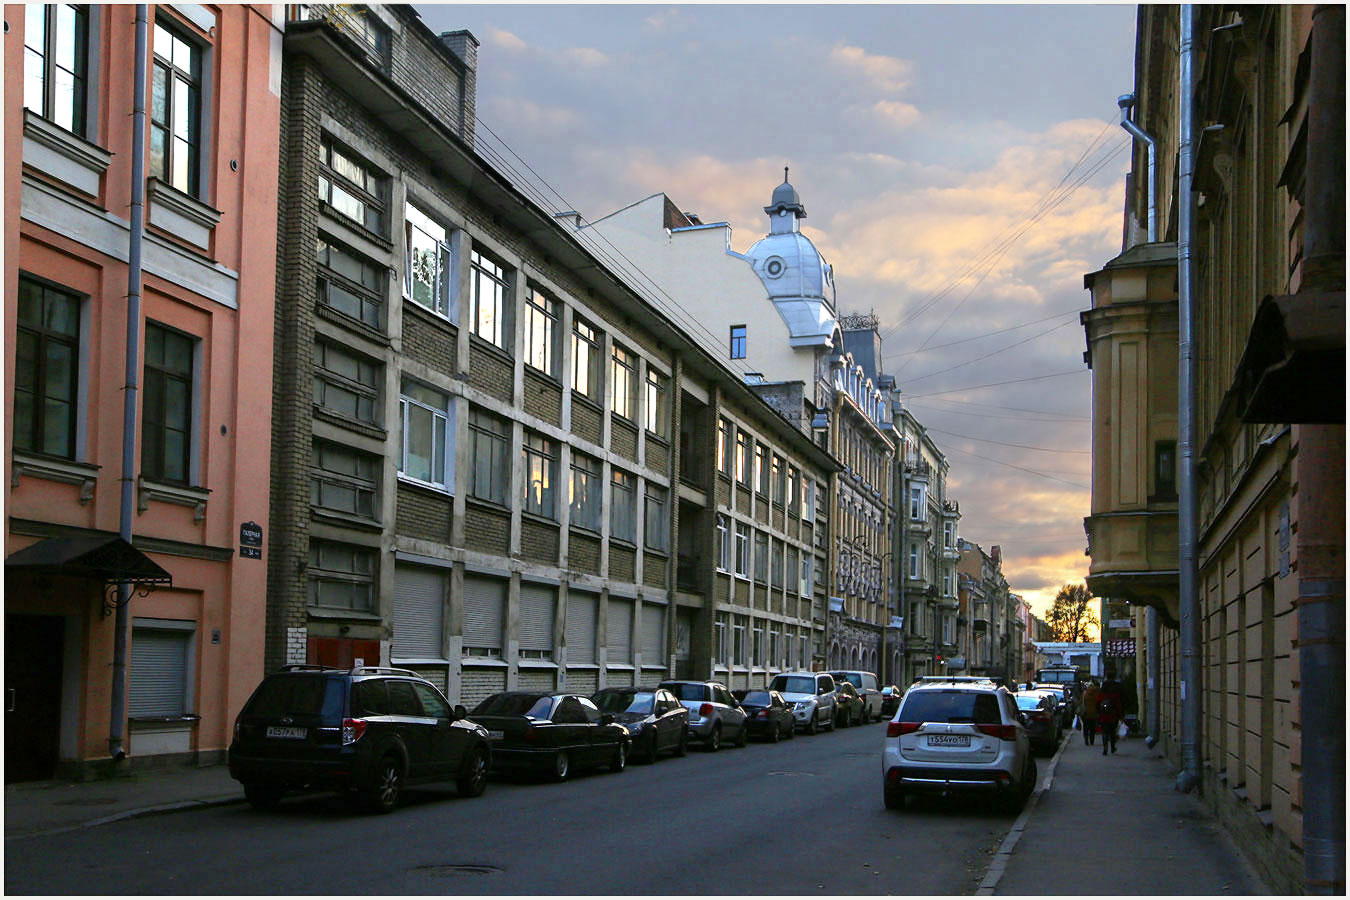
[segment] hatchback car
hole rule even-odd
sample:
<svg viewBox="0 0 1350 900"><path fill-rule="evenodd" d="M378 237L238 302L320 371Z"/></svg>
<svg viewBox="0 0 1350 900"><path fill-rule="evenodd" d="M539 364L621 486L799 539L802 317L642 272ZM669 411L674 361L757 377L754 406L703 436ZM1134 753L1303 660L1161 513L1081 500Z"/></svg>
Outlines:
<svg viewBox="0 0 1350 900"><path fill-rule="evenodd" d="M452 708L437 688L410 670L375 667L340 669L311 665L292 665L263 679L236 719L229 755L230 776L242 783L247 800L257 809L276 807L288 789L324 788L344 791L373 811L388 812L395 808L406 784L454 780L461 795L478 797L484 790L493 755L485 728L465 718L463 706Z"/></svg>
<svg viewBox="0 0 1350 900"><path fill-rule="evenodd" d="M987 680L929 677L913 684L903 697L899 710L888 725L882 758L883 792L886 808L903 809L907 795L921 793L984 793L995 797L1011 811L1019 810L1034 788L1036 768L1025 726L1010 692Z"/></svg>
<svg viewBox="0 0 1350 900"><path fill-rule="evenodd" d="M617 722L612 714L602 713L588 697L578 695L514 691L490 695L477 705L471 713L474 720L486 728L493 745L494 771L527 770L549 774L557 781L563 781L577 769L606 765L615 773L624 771L631 741L629 730Z"/></svg>
<svg viewBox="0 0 1350 900"><path fill-rule="evenodd" d="M685 681L663 681L659 686L675 695L689 712L689 739L701 742L707 751L716 752L726 740L734 740L737 747L746 747L749 732L746 726L746 715L725 685L719 682Z"/></svg>
<svg viewBox="0 0 1350 900"><path fill-rule="evenodd" d="M864 714L864 702L850 681L836 682L836 711L835 720L836 724L846 727L862 723Z"/></svg>
<svg viewBox="0 0 1350 900"><path fill-rule="evenodd" d="M862 702L861 723L866 724L872 721L878 721L884 716L884 700L877 677L874 673L860 670L843 670L830 672L837 684L844 682L852 684Z"/></svg>
<svg viewBox="0 0 1350 900"><path fill-rule="evenodd" d="M1023 715L1029 739L1034 750L1045 755L1052 755L1058 747L1062 734L1060 722L1053 695L1047 691L1034 690L1017 692L1014 697L1019 710Z"/></svg>
<svg viewBox="0 0 1350 900"><path fill-rule="evenodd" d="M881 688L882 706L882 714L883 718L888 718L893 715L898 707L903 692L898 686L892 685L888 685Z"/></svg>
<svg viewBox="0 0 1350 900"><path fill-rule="evenodd" d="M772 742L777 742L783 738L792 739L795 735L795 717L790 706L777 691L767 690L739 690L734 693L746 715L750 735L764 738Z"/></svg>
<svg viewBox="0 0 1350 900"><path fill-rule="evenodd" d="M678 756L684 756L687 750L689 713L674 695L667 690L658 688L614 687L601 690L591 698L602 714L611 714L617 722L624 725L630 732L634 754L644 762L655 763L661 752L672 751Z"/></svg>
<svg viewBox="0 0 1350 900"><path fill-rule="evenodd" d="M836 712L837 696L836 686L833 677L827 673L802 671L777 674L770 682L767 688L777 691L792 705L798 728L814 736L821 727L834 728Z"/></svg>

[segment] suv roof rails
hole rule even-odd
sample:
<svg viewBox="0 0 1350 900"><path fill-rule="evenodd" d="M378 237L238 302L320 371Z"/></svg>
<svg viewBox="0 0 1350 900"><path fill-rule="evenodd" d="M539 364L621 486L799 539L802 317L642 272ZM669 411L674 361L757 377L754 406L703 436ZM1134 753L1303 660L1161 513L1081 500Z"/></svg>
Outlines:
<svg viewBox="0 0 1350 900"><path fill-rule="evenodd" d="M980 683L997 684L992 678L983 676L956 676L934 675L921 676L922 683Z"/></svg>
<svg viewBox="0 0 1350 900"><path fill-rule="evenodd" d="M287 664L279 667L278 671L286 672L293 671L346 671L342 668L317 664Z"/></svg>
<svg viewBox="0 0 1350 900"><path fill-rule="evenodd" d="M417 672L405 668L370 666L360 666L350 668L350 674L355 675L382 674L389 674L407 676L422 678Z"/></svg>

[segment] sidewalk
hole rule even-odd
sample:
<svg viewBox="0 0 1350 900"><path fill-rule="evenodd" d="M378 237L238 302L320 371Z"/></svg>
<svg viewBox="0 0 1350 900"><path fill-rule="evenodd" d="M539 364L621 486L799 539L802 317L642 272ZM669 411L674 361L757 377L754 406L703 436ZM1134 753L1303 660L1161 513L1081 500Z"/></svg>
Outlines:
<svg viewBox="0 0 1350 900"><path fill-rule="evenodd" d="M1006 895L1237 895L1270 893L1198 797L1174 790L1176 771L1157 749L1149 751L1142 737L1120 740L1117 754L1103 757L1100 737L1094 746L1085 746L1080 732L1073 732L1055 759L1038 759L1038 785L1052 777L1051 789L1040 791L1014 825L979 893Z"/></svg>
<svg viewBox="0 0 1350 900"><path fill-rule="evenodd" d="M242 789L230 776L226 765L199 767L186 766L152 767L117 778L79 783L64 781L25 782L5 786L5 840L55 833L114 822L122 819L192 808L201 808L245 801Z"/></svg>

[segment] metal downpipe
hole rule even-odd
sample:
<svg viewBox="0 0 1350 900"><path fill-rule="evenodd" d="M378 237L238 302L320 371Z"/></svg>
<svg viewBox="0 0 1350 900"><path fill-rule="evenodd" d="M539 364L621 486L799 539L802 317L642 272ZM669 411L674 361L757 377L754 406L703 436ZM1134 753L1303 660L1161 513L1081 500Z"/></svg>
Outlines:
<svg viewBox="0 0 1350 900"><path fill-rule="evenodd" d="M1194 5L1181 5L1178 191L1179 361L1178 405L1179 447L1179 550L1181 750L1183 768L1176 778L1176 789L1188 793L1201 783L1200 750L1201 707L1200 698L1199 600L1196 582L1196 503L1194 441L1195 426L1193 329L1195 304L1192 257L1194 192L1194 27L1197 16Z"/></svg>
<svg viewBox="0 0 1350 900"><path fill-rule="evenodd" d="M140 359L140 329L142 278L141 263L143 226L144 222L146 99L148 28L148 5L142 4L136 6L132 170L126 335L126 348L119 534L127 542L131 542L134 500L136 430ZM116 608L110 704L109 753L115 762L127 756L123 745L126 717L126 670L130 585L122 582L118 587L119 598Z"/></svg>
<svg viewBox="0 0 1350 900"><path fill-rule="evenodd" d="M1121 110L1121 127L1136 139L1144 143L1147 148L1148 181L1147 188L1148 205L1147 216L1147 239L1149 243L1157 242L1157 185L1156 144L1155 138L1142 130L1132 119L1131 110L1136 102L1135 94L1127 94L1118 97L1118 104Z"/></svg>
<svg viewBox="0 0 1350 900"><path fill-rule="evenodd" d="M1161 739L1159 696L1160 666L1159 628L1159 616L1156 608L1149 606L1146 611L1147 647L1147 680L1148 736L1145 743L1147 748L1152 749Z"/></svg>

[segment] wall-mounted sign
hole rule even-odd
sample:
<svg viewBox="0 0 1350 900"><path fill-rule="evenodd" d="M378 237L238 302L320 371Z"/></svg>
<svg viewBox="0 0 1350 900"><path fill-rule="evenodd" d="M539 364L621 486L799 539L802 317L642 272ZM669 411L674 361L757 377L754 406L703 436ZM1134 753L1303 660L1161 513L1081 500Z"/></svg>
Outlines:
<svg viewBox="0 0 1350 900"><path fill-rule="evenodd" d="M239 540L241 558L262 559L262 545L263 533L261 528L257 523L251 521L241 524Z"/></svg>

